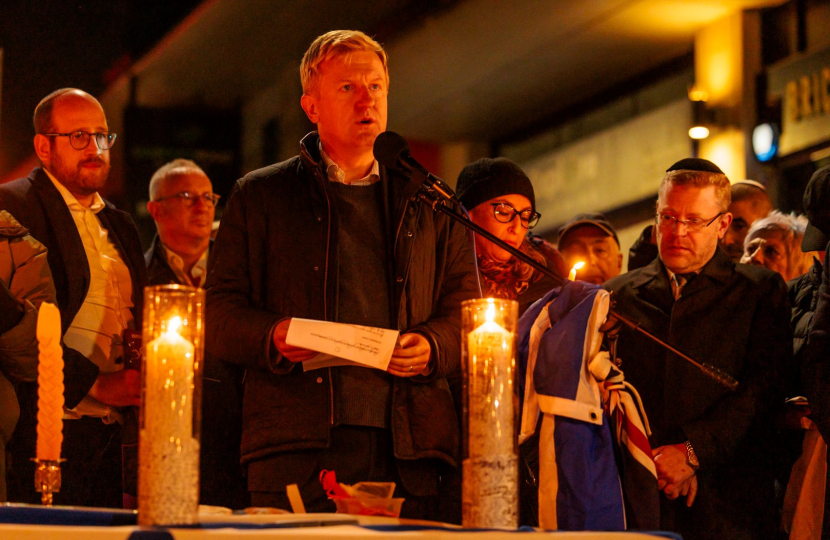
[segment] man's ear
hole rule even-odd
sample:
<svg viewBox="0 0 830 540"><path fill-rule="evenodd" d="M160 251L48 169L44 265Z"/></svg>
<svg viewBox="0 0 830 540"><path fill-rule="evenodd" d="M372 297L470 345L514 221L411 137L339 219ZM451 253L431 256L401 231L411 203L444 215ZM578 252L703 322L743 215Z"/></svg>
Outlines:
<svg viewBox="0 0 830 540"><path fill-rule="evenodd" d="M51 161L51 142L49 138L41 134L36 134L33 141L35 151L41 163L46 164Z"/></svg>
<svg viewBox="0 0 830 540"><path fill-rule="evenodd" d="M623 254L622 253L618 253L617 257L618 261L617 262L618 266L618 270L621 271L622 269L623 258Z"/></svg>
<svg viewBox="0 0 830 540"><path fill-rule="evenodd" d="M720 221L718 229L718 238L723 239L732 222L733 218L733 214L726 212L723 217Z"/></svg>
<svg viewBox="0 0 830 540"><path fill-rule="evenodd" d="M152 218L156 221L161 215L162 211L161 204L155 201L147 201L147 209Z"/></svg>
<svg viewBox="0 0 830 540"><path fill-rule="evenodd" d="M301 106L309 119L313 124L317 124L319 119L319 114L317 106L317 101L315 97L311 95L307 94L303 94L301 98Z"/></svg>

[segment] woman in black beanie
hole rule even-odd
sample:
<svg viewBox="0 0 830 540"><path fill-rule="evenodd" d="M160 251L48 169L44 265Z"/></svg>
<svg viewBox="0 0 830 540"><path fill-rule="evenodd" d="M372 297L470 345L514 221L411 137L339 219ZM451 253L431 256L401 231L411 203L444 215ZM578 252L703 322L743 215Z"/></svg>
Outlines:
<svg viewBox="0 0 830 540"><path fill-rule="evenodd" d="M472 221L512 246L521 250L563 277L567 274L564 260L557 250L539 238L528 238L528 231L536 225L540 216L535 210L535 197L532 184L520 167L506 158L484 158L466 166L459 175L456 190L458 198L469 212ZM512 299L519 301L519 314L523 313L530 305L556 286L552 279L539 272L485 238L475 235L475 245L481 279L482 291L485 296Z"/></svg>

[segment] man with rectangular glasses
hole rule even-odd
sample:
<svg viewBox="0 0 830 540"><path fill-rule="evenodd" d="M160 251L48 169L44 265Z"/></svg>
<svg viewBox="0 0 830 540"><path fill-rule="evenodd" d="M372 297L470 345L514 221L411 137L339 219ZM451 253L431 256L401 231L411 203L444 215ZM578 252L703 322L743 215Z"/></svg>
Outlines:
<svg viewBox="0 0 830 540"><path fill-rule="evenodd" d="M774 482L768 449L771 432L770 409L781 398L777 380L779 370L791 357L792 344L786 286L778 274L761 267L736 264L718 244L730 225L730 181L716 165L704 159L684 159L669 168L659 187L655 227L659 256L651 264L609 280L604 286L613 292L619 311L691 357L726 372L739 382L736 391L726 388L689 363L627 328L620 332L617 351L625 377L639 391L652 428L651 440L661 496L661 528L681 533L687 539L770 537L775 533Z"/></svg>
<svg viewBox="0 0 830 540"><path fill-rule="evenodd" d="M111 167L109 152L117 137L109 131L105 114L98 100L82 90L65 88L48 95L36 107L33 120L35 129L34 147L41 164L29 176L0 186L0 209L10 211L48 250L48 260L55 284L64 335L65 408L63 486L55 496L55 504L120 507L125 501L122 495L122 424L129 407L139 405L139 372L124 369L128 354L125 343L131 332L140 329L142 293L147 278L139 237L131 218L100 197ZM33 502L38 498L31 482L35 439L36 389L35 384L21 390L21 422L12 442L13 465L9 499Z"/></svg>
<svg viewBox="0 0 830 540"><path fill-rule="evenodd" d="M211 231L219 196L214 193L212 183L204 171L193 160L175 159L159 168L150 179L147 208L159 231L145 255L150 285L177 284L199 287L204 284L209 253L212 245ZM200 502L204 504L238 508L247 506L247 495L239 462L239 448L241 436L241 372L209 354L205 359L203 384L200 470Z"/></svg>
<svg viewBox="0 0 830 540"><path fill-rule="evenodd" d="M184 159L176 159L164 165L155 172L150 182L147 208L159 231L145 255L151 285L174 283L199 287L203 284L205 278L212 225L219 196L213 193L212 183L202 169L192 161Z"/></svg>

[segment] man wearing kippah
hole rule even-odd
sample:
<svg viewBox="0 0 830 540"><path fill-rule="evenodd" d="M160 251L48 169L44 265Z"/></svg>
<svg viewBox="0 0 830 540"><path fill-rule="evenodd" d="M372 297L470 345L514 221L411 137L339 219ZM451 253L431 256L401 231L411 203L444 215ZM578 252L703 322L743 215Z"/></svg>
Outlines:
<svg viewBox="0 0 830 540"><path fill-rule="evenodd" d="M646 266L609 280L604 286L613 292L620 312L697 361L706 363L733 377L739 384L733 391L683 359L633 331L623 327L618 338L617 355L626 379L639 391L652 431L650 439L661 491L661 528L681 533L686 540L726 538L765 538L777 532L773 471L767 449L770 435L769 409L783 398L777 384L780 368L791 359L792 344L785 284L779 275L765 268L735 264L718 244L730 225L730 183L717 165L702 159L683 159L668 169L660 185L655 222L658 258Z"/></svg>
<svg viewBox="0 0 830 540"><path fill-rule="evenodd" d="M721 244L724 249L735 262L739 262L743 254L744 248L744 241L752 225L755 221L768 215L773 208L766 187L762 184L753 180L740 180L733 183L731 187L731 202L728 209L733 218L727 231L721 240Z"/></svg>

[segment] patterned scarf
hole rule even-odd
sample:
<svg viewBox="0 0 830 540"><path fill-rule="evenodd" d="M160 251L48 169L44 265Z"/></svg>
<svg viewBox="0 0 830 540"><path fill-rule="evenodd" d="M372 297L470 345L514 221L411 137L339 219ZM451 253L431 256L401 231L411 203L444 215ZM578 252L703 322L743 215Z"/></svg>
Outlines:
<svg viewBox="0 0 830 540"><path fill-rule="evenodd" d="M527 264L514 257L505 262L495 261L482 254L478 254L478 261L479 271L482 278L482 289L485 296L508 299L515 299L528 289L529 285L541 279L543 275ZM547 266L545 257L534 248L526 238L520 247L521 251L543 265Z"/></svg>

